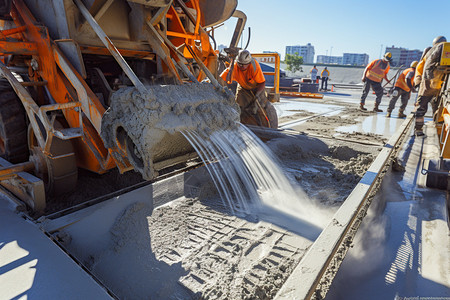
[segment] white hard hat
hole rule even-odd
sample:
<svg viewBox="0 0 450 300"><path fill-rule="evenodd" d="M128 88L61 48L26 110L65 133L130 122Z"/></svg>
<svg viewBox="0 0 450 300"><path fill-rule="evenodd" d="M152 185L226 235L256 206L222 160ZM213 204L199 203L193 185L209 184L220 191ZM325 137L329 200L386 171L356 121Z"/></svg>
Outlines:
<svg viewBox="0 0 450 300"><path fill-rule="evenodd" d="M244 49L242 50L240 50L237 57L237 62L244 65L251 63L252 57L249 51Z"/></svg>
<svg viewBox="0 0 450 300"><path fill-rule="evenodd" d="M446 38L443 36L440 36L436 37L433 41L433 46L439 43L443 42L447 42Z"/></svg>

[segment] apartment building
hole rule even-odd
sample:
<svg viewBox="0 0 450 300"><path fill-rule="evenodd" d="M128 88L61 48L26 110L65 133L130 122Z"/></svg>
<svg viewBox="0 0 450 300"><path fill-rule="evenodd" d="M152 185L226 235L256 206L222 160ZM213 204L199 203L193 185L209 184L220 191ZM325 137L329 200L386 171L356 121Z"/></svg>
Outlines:
<svg viewBox="0 0 450 300"><path fill-rule="evenodd" d="M303 57L303 62L306 64L310 64L314 63L314 59L315 53L314 46L313 46L309 43L306 45L286 46L286 53L284 54L289 54L293 55L296 54Z"/></svg>
<svg viewBox="0 0 450 300"><path fill-rule="evenodd" d="M415 49L417 50L409 50L405 48L397 47L393 46L391 47L386 47L386 51L384 52L391 52L392 54L391 66L398 67L402 66L407 67L414 61L419 61L422 55L422 51Z"/></svg>
<svg viewBox="0 0 450 300"><path fill-rule="evenodd" d="M343 57L342 64L345 65L364 66L368 64L369 58L368 54L348 53L343 53Z"/></svg>

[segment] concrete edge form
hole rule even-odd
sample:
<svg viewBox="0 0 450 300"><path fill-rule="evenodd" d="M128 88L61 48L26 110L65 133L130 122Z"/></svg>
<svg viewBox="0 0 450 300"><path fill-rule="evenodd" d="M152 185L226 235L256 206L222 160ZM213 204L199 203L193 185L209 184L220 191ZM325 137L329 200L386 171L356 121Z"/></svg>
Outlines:
<svg viewBox="0 0 450 300"><path fill-rule="evenodd" d="M110 299L114 297L81 267L72 260L70 256L65 253L33 223L18 213L16 204L8 200L9 196L0 192L0 273L1 299L20 299L24 298L35 299Z"/></svg>
<svg viewBox="0 0 450 300"><path fill-rule="evenodd" d="M391 161L400 149L405 137L415 117L411 114L406 119L398 130L389 140L353 191L335 214L329 224L323 231L294 270L277 294L275 299L324 299L339 268L365 215Z"/></svg>

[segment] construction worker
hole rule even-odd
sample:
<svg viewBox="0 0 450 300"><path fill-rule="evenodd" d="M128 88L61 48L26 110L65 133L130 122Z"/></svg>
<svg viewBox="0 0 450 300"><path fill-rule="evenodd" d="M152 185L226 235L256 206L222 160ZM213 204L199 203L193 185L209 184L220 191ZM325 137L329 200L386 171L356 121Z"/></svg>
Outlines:
<svg viewBox="0 0 450 300"><path fill-rule="evenodd" d="M322 82L321 83L321 90L325 90L326 92L327 88L327 84L330 72L326 69L328 68L326 66L323 71L321 73L321 78ZM325 89L324 87L325 85Z"/></svg>
<svg viewBox="0 0 450 300"><path fill-rule="evenodd" d="M387 111L386 117L391 117L391 112L392 112L399 97L401 96L401 104L398 115L399 118L404 118L407 116L403 113L405 109L410 98L411 92L415 92L414 85L414 81L415 71L417 66L419 62L417 61L413 61L408 69L404 70L397 79Z"/></svg>
<svg viewBox="0 0 450 300"><path fill-rule="evenodd" d="M316 83L317 76L318 72L318 70L315 64L311 70L310 71L311 76L310 74L311 81L312 83Z"/></svg>
<svg viewBox="0 0 450 300"><path fill-rule="evenodd" d="M416 104L417 108L415 115L415 132L416 136L423 136L424 116L427 112L428 104L431 100L439 94L443 81L444 72L437 69L440 63L443 45L448 40L443 36L438 36L433 41L433 46L424 56L417 67L417 73L414 79L414 84L419 86L418 96Z"/></svg>
<svg viewBox="0 0 450 300"><path fill-rule="evenodd" d="M265 78L258 62L253 58L248 50L240 50L232 71L231 76L228 77L231 67L228 67L220 76L225 82L229 84L233 81L238 82L235 99L241 109L241 122L247 124L274 128L278 128L278 123L275 109L268 100L265 93Z"/></svg>
<svg viewBox="0 0 450 300"><path fill-rule="evenodd" d="M362 79L364 83L363 91L361 96L360 109L365 111L368 110L364 107L365 103L365 100L370 90L371 86L376 95L375 105L373 111L378 112L383 112L379 107L383 94L383 88L381 85L381 81L384 79L389 82L387 78L387 73L389 72L390 66L389 62L392 58L392 54L389 52L387 52L382 59L378 59L373 61L365 68Z"/></svg>

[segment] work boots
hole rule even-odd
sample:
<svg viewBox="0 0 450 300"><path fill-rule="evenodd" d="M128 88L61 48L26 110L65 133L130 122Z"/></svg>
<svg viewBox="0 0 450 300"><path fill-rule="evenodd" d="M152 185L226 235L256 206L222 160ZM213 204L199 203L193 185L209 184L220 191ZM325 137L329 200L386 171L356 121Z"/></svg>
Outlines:
<svg viewBox="0 0 450 300"><path fill-rule="evenodd" d="M425 135L422 129L415 129L415 135L418 137L420 137Z"/></svg>
<svg viewBox="0 0 450 300"><path fill-rule="evenodd" d="M400 110L398 114L398 117L401 118L406 118L406 116L403 112L403 110Z"/></svg>
<svg viewBox="0 0 450 300"><path fill-rule="evenodd" d="M425 135L423 131L423 125L419 123L420 124L416 123L415 126L414 130L415 136L420 137ZM417 122L417 119L416 120Z"/></svg>
<svg viewBox="0 0 450 300"><path fill-rule="evenodd" d="M373 110L375 112L381 112L384 110L379 109L379 104L377 103L376 102Z"/></svg>
<svg viewBox="0 0 450 300"><path fill-rule="evenodd" d="M391 111L388 110L386 116L386 117L390 118L391 116Z"/></svg>
<svg viewBox="0 0 450 300"><path fill-rule="evenodd" d="M365 108L363 103L360 103L360 109L363 111L367 111L367 109Z"/></svg>

